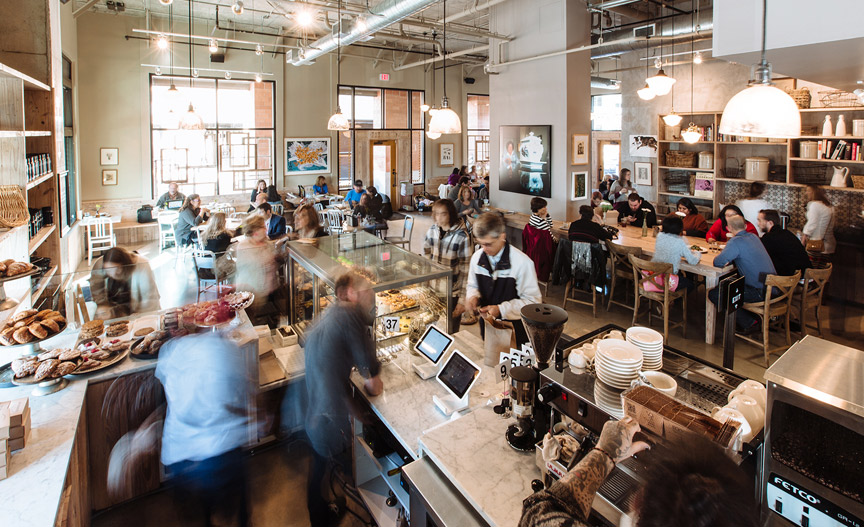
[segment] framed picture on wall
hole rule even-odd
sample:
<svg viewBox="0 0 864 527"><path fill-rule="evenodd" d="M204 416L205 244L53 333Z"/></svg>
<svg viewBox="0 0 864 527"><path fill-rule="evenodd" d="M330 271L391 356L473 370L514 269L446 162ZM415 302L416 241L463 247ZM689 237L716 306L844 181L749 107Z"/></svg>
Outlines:
<svg viewBox="0 0 864 527"><path fill-rule="evenodd" d="M118 185L118 170L114 169L102 169L102 185L107 186Z"/></svg>
<svg viewBox="0 0 864 527"><path fill-rule="evenodd" d="M330 137L320 138L285 138L285 175L325 174L330 173Z"/></svg>
<svg viewBox="0 0 864 527"><path fill-rule="evenodd" d="M449 143L440 143L439 146L439 166L443 167L450 166L454 166L455 162L455 144Z"/></svg>
<svg viewBox="0 0 864 527"><path fill-rule="evenodd" d="M572 139L572 159L571 164L578 165L588 164L589 135L585 134L573 134Z"/></svg>
<svg viewBox="0 0 864 527"><path fill-rule="evenodd" d="M499 127L499 155L501 156L499 172L499 190L547 198L551 198L551 125L528 126L507 125Z"/></svg>
<svg viewBox="0 0 864 527"><path fill-rule="evenodd" d="M641 185L645 185L649 186L652 185L652 163L648 162L634 162L634 184Z"/></svg>
<svg viewBox="0 0 864 527"><path fill-rule="evenodd" d="M574 201L588 198L588 172L571 172L571 184L572 192L570 200Z"/></svg>
<svg viewBox="0 0 864 527"><path fill-rule="evenodd" d="M658 147L658 135L631 135L630 137L629 152L631 157L657 157Z"/></svg>
<svg viewBox="0 0 864 527"><path fill-rule="evenodd" d="M100 148L100 164L103 166L115 166L119 164L119 148Z"/></svg>

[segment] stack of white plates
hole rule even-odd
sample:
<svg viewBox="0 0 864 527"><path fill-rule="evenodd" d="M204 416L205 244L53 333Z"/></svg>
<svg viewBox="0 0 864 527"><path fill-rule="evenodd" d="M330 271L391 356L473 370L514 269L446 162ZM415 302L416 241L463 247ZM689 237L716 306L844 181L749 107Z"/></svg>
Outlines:
<svg viewBox="0 0 864 527"><path fill-rule="evenodd" d="M642 351L643 359L643 370L651 370L658 371L662 369L663 341L663 335L652 329L635 326L630 328L626 332L627 341L634 345Z"/></svg>
<svg viewBox="0 0 864 527"><path fill-rule="evenodd" d="M600 381L595 379L594 390L594 398L598 408L605 411L610 415L619 419L623 418L624 414L623 409L623 405L621 397L622 391L613 388Z"/></svg>
<svg viewBox="0 0 864 527"><path fill-rule="evenodd" d="M595 357L595 366L597 377L604 383L614 388L623 389L629 388L632 381L636 379L643 362L642 351L631 343L617 339L603 339L598 345Z"/></svg>

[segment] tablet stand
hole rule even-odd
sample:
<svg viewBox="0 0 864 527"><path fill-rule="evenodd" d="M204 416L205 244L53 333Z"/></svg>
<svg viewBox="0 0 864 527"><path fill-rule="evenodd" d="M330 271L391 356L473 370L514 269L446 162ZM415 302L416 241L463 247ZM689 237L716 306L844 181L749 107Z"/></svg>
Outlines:
<svg viewBox="0 0 864 527"><path fill-rule="evenodd" d="M433 395L433 401L437 408L443 413L448 416L456 412L464 410L468 408L469 395L467 392L462 399L459 399L453 395L447 395L439 398L437 395Z"/></svg>
<svg viewBox="0 0 864 527"><path fill-rule="evenodd" d="M419 364L413 364L412 362L412 367L415 372L421 379L426 380L435 377L439 369L437 364L429 363Z"/></svg>

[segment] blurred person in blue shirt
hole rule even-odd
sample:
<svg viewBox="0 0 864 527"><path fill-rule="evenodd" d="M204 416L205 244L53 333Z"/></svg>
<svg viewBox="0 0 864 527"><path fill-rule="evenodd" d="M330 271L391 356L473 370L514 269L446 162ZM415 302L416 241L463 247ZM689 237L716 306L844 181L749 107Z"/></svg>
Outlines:
<svg viewBox="0 0 864 527"><path fill-rule="evenodd" d="M358 179L354 183L353 188L345 195L345 200L349 205L352 208L359 204L361 196L366 192L363 186L362 180Z"/></svg>
<svg viewBox="0 0 864 527"><path fill-rule="evenodd" d="M206 525L210 525L217 512L220 518L232 517L231 525L247 526L249 513L246 489L245 455L242 450L247 444L250 436L250 405L254 400L254 383L241 349L236 343L220 332L209 332L170 340L161 348L155 375L164 388L167 406L162 437L161 462L177 481L178 497L184 511L195 510L192 504L199 505L204 509Z"/></svg>

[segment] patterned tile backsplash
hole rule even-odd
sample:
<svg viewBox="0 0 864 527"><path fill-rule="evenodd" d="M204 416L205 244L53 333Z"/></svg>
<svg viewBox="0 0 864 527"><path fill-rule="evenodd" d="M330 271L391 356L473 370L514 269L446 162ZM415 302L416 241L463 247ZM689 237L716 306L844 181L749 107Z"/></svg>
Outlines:
<svg viewBox="0 0 864 527"><path fill-rule="evenodd" d="M804 187L796 187L781 185L766 185L766 190L762 197L779 211L788 213L791 217L791 228L801 229L806 221L806 199ZM858 192L826 189L826 195L833 205L835 210L835 227L850 226L861 222L861 212L864 208L864 193ZM719 201L722 206L747 197L751 182L726 182L724 195Z"/></svg>

